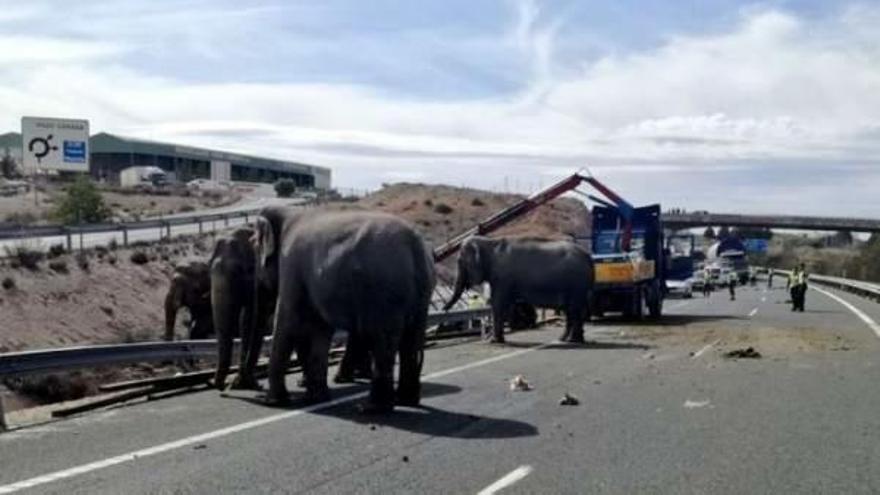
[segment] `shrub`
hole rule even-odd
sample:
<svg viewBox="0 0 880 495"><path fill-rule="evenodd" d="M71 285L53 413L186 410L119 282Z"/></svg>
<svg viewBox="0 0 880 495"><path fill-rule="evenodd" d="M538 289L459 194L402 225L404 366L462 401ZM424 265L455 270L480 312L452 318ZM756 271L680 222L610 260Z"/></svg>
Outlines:
<svg viewBox="0 0 880 495"><path fill-rule="evenodd" d="M66 224L75 224L79 222L88 223L97 223L106 220L111 214L110 209L105 205L102 197L95 184L85 177L80 177L72 184L68 186L63 197L53 212L53 216L58 220Z"/></svg>
<svg viewBox="0 0 880 495"><path fill-rule="evenodd" d="M37 215L29 211L24 211L22 212L13 212L6 216L5 221L9 223L20 225L26 225L35 223L38 219Z"/></svg>
<svg viewBox="0 0 880 495"><path fill-rule="evenodd" d="M33 248L27 244L19 244L12 247L7 247L5 248L7 256L13 259L13 268L23 267L32 270L37 270L39 267L39 263L44 257L43 253L38 250Z"/></svg>
<svg viewBox="0 0 880 495"><path fill-rule="evenodd" d="M115 255L109 255L107 259L108 263L112 265L116 265L117 261L117 259Z"/></svg>
<svg viewBox="0 0 880 495"><path fill-rule="evenodd" d="M430 199L425 199L423 203L424 205L429 207L432 206L433 206L433 201Z"/></svg>
<svg viewBox="0 0 880 495"><path fill-rule="evenodd" d="M2 285L3 289L8 290L14 289L16 287L16 283L14 279L12 277L6 276L2 281Z"/></svg>
<svg viewBox="0 0 880 495"><path fill-rule="evenodd" d="M280 179L274 183L274 188L276 193L278 197L288 197L292 196L295 192L296 187L295 182L291 179Z"/></svg>
<svg viewBox="0 0 880 495"><path fill-rule="evenodd" d="M136 251L131 254L130 261L135 264L142 265L148 263L149 259L146 253L142 251Z"/></svg>
<svg viewBox="0 0 880 495"><path fill-rule="evenodd" d="M118 242L114 236L108 243L107 247L109 250L114 251L118 249Z"/></svg>
<svg viewBox="0 0 880 495"><path fill-rule="evenodd" d="M53 271L57 273L64 274L68 274L68 266L66 261L61 259L57 259L49 262L49 268Z"/></svg>
<svg viewBox="0 0 880 495"><path fill-rule="evenodd" d="M196 210L195 206L188 204L186 204L181 206L178 210L179 213L183 213L192 212Z"/></svg>
<svg viewBox="0 0 880 495"><path fill-rule="evenodd" d="M47 254L48 259L53 259L58 257L64 254L66 250L63 244L54 244L49 247Z"/></svg>
<svg viewBox="0 0 880 495"><path fill-rule="evenodd" d="M89 261L87 255L81 252L77 254L76 259L77 266L83 271L88 271L90 267Z"/></svg>
<svg viewBox="0 0 880 495"><path fill-rule="evenodd" d="M444 203L439 203L434 207L434 211L437 213L445 215L452 213L454 211L453 208L448 205Z"/></svg>
<svg viewBox="0 0 880 495"><path fill-rule="evenodd" d="M472 206L485 206L485 204L482 200L478 198L474 198L471 203Z"/></svg>

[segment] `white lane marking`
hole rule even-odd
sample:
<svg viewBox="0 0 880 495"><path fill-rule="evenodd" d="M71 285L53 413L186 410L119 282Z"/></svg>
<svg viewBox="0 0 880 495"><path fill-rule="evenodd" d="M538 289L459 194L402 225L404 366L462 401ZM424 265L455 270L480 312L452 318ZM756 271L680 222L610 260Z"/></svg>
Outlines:
<svg viewBox="0 0 880 495"><path fill-rule="evenodd" d="M682 407L689 409L698 408L702 408L710 405L711 402L708 399L703 401L696 401L686 400Z"/></svg>
<svg viewBox="0 0 880 495"><path fill-rule="evenodd" d="M766 302L766 297L761 297L761 302Z"/></svg>
<svg viewBox="0 0 880 495"><path fill-rule="evenodd" d="M720 342L720 339L719 339L708 344L695 353L693 354L692 359L696 359L698 358L707 351L716 345Z"/></svg>
<svg viewBox="0 0 880 495"><path fill-rule="evenodd" d="M747 315L750 317L752 317L756 315L758 311L758 307L756 307Z"/></svg>
<svg viewBox="0 0 880 495"><path fill-rule="evenodd" d="M479 492L478 495L492 495L514 484L527 476L533 471L533 467L528 465L524 465L515 469Z"/></svg>
<svg viewBox="0 0 880 495"><path fill-rule="evenodd" d="M256 428L315 411L326 409L365 397L368 392L361 392L326 402L282 413L193 436L116 456L5 485L0 485L0 494L6 494L42 485L59 480L70 478L91 472L199 443ZM435 372L424 376L423 379L432 379L516 357L552 345L552 342L529 348L523 349L452 368Z"/></svg>
<svg viewBox="0 0 880 495"><path fill-rule="evenodd" d="M872 318L850 303L836 295L828 291L811 285L810 288L819 292L835 300L855 314L859 318L880 338L880 326Z"/></svg>

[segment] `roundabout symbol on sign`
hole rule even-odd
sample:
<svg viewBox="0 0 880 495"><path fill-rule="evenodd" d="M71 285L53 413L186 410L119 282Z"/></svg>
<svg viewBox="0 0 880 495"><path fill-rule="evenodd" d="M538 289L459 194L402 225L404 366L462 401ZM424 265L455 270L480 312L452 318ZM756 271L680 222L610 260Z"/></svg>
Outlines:
<svg viewBox="0 0 880 495"><path fill-rule="evenodd" d="M28 144L28 150L33 153L37 160L38 164L41 163L41 159L48 155L52 151L57 151L58 148L50 143L54 135L50 134L46 138L38 137L31 139ZM37 151L34 149L40 149Z"/></svg>

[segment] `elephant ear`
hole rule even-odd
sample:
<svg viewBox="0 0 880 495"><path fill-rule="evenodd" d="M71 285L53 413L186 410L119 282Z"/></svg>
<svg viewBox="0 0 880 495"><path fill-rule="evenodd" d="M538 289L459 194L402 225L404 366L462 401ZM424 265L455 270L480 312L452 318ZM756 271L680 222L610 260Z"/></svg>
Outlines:
<svg viewBox="0 0 880 495"><path fill-rule="evenodd" d="M256 221L255 231L251 239L252 244L259 260L260 267L266 268L269 258L275 253L276 245L275 237L271 223L266 218L260 217Z"/></svg>

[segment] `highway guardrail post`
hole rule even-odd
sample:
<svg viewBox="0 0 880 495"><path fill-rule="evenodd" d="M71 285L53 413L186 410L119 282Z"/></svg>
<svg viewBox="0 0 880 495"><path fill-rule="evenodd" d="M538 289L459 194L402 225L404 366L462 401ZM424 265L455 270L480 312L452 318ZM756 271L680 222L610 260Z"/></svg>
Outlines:
<svg viewBox="0 0 880 495"><path fill-rule="evenodd" d="M171 226L170 222L165 222L166 236L166 238L170 240L171 236Z"/></svg>
<svg viewBox="0 0 880 495"><path fill-rule="evenodd" d="M123 225L121 228L122 233L123 237L123 246L126 247L128 246L128 231L127 227Z"/></svg>
<svg viewBox="0 0 880 495"><path fill-rule="evenodd" d="M5 417L4 401L3 396L2 389L0 389L0 433L7 430L8 428Z"/></svg>
<svg viewBox="0 0 880 495"><path fill-rule="evenodd" d="M229 225L229 216L225 214L223 215L222 215L224 222L224 224L227 228Z"/></svg>
<svg viewBox="0 0 880 495"><path fill-rule="evenodd" d="M198 220L198 231L199 235L202 235L203 233L203 223L200 217Z"/></svg>
<svg viewBox="0 0 880 495"><path fill-rule="evenodd" d="M70 252L74 251L73 250L72 245L72 235L70 229L66 227L64 227L64 231L66 238L67 251Z"/></svg>

